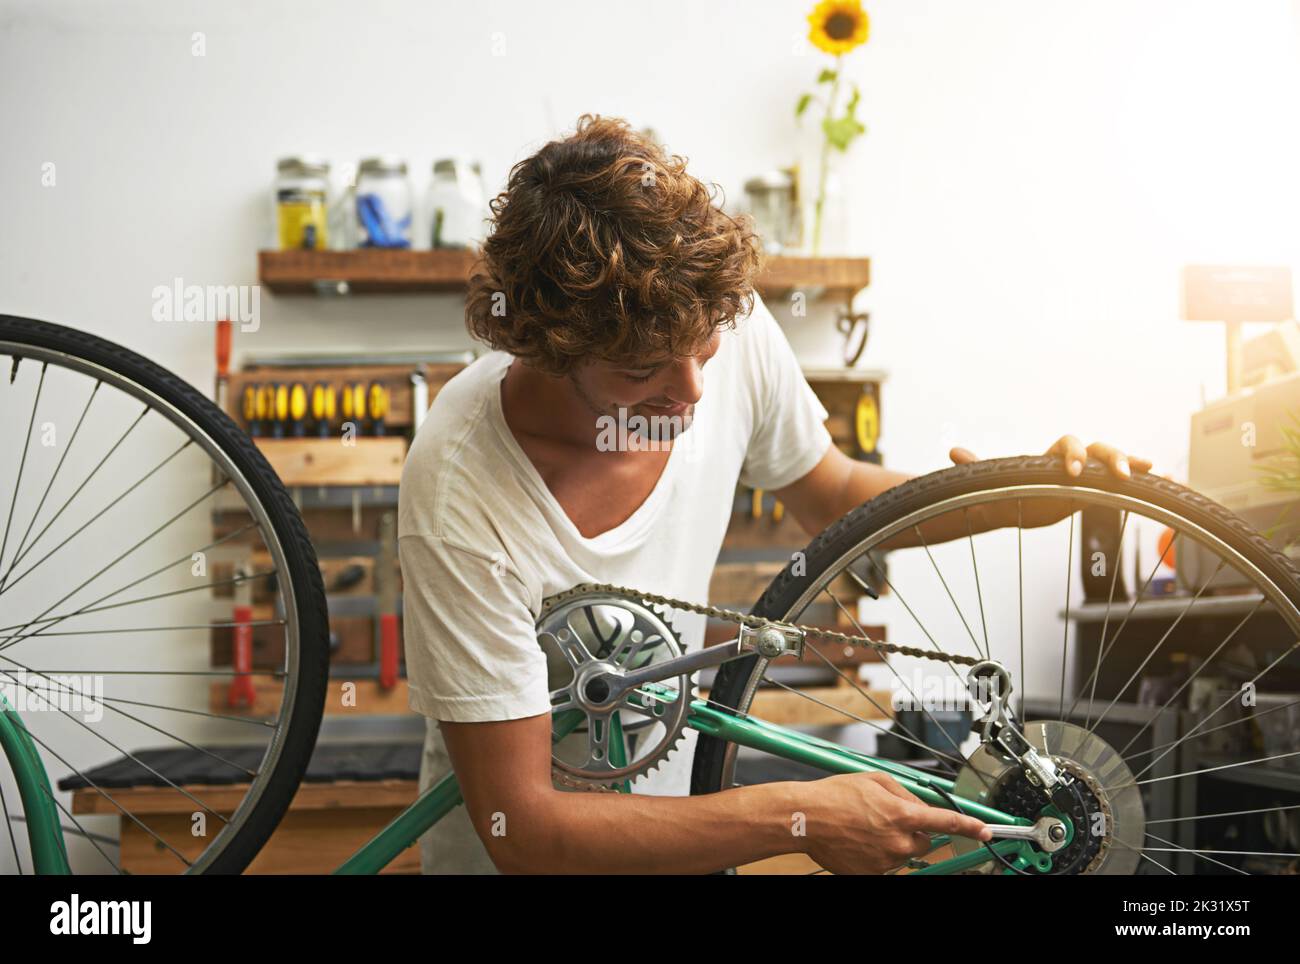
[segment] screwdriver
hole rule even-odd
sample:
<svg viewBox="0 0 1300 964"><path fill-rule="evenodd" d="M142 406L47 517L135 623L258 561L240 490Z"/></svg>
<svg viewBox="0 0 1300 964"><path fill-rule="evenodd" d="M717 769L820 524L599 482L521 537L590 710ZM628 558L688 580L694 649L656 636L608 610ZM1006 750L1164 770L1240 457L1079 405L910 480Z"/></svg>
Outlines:
<svg viewBox="0 0 1300 964"><path fill-rule="evenodd" d="M258 402L259 386L255 383L249 383L244 386L242 394L242 415L249 434L255 437L262 435L262 427L258 415Z"/></svg>
<svg viewBox="0 0 1300 964"><path fill-rule="evenodd" d="M284 438L289 412L289 398L288 387L282 383L276 383L273 388L272 437L277 438Z"/></svg>
<svg viewBox="0 0 1300 964"><path fill-rule="evenodd" d="M377 381L371 383L368 390L367 409L370 418L369 425L369 434L376 436L382 436L386 434L386 427L383 421L389 410L389 396L388 389Z"/></svg>
<svg viewBox="0 0 1300 964"><path fill-rule="evenodd" d="M274 387L268 383L259 384L257 389L256 414L259 425L258 434L269 434L271 430L274 407Z"/></svg>
<svg viewBox="0 0 1300 964"><path fill-rule="evenodd" d="M315 422L316 434L323 438L329 436L335 413L336 392L332 385L325 383L317 383L312 387L311 400L311 413Z"/></svg>
<svg viewBox="0 0 1300 964"><path fill-rule="evenodd" d="M305 384L301 382L293 382L289 388L288 405L292 433L294 437L302 437L306 434L307 392Z"/></svg>
<svg viewBox="0 0 1300 964"><path fill-rule="evenodd" d="M344 386L341 401L341 410L344 421L353 423L354 431L359 435L364 433L365 406L366 398L366 387L364 383L358 382Z"/></svg>

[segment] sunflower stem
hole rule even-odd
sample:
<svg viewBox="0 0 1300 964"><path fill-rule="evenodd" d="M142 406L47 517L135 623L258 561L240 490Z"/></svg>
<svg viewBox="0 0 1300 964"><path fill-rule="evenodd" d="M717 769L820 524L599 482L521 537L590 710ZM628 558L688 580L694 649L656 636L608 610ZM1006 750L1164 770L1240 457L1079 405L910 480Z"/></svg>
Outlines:
<svg viewBox="0 0 1300 964"><path fill-rule="evenodd" d="M827 102L825 116L822 128L822 145L817 195L814 207L814 219L811 255L816 256L820 254L822 226L831 147L830 136L826 129L833 117L833 111L838 94L841 80L842 55L835 55L835 75Z"/></svg>

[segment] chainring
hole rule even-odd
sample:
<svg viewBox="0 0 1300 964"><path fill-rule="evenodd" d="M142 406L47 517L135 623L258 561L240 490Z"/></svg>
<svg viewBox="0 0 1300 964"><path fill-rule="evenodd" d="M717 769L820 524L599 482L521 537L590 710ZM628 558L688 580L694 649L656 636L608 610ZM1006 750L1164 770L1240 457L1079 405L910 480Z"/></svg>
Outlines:
<svg viewBox="0 0 1300 964"><path fill-rule="evenodd" d="M669 701L644 695L644 687L607 706L592 691L602 685L600 678L652 665L684 654L682 645L659 611L663 607L617 593L594 591L567 594L543 610L536 624L538 644L546 655L553 716L555 726L572 725L572 731L553 742L552 770L558 784L576 789L618 786L654 771L681 744L694 691L690 675L667 679L658 685L677 690L677 698Z"/></svg>

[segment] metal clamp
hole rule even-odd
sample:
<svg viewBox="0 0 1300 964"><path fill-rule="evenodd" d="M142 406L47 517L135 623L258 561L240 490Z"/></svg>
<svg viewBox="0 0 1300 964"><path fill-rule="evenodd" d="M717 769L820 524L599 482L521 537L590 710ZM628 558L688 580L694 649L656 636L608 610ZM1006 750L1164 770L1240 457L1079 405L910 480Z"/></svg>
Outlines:
<svg viewBox="0 0 1300 964"><path fill-rule="evenodd" d="M760 627L741 625L739 629L738 645L742 651L753 651L768 659L774 659L787 655L793 655L797 658L802 659L805 642L805 633L796 627L775 623L769 623Z"/></svg>

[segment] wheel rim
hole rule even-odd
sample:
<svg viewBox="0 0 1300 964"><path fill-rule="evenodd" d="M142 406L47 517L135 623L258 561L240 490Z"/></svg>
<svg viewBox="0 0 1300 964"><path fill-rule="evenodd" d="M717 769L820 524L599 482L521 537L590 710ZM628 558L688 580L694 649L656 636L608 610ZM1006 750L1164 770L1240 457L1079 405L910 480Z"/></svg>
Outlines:
<svg viewBox="0 0 1300 964"><path fill-rule="evenodd" d="M278 673L254 672L252 676L277 676L283 680L283 694L260 759L248 790L228 818L220 818L218 831L196 859L190 861L180 855L156 834L160 847L170 850L186 873L199 873L209 868L230 845L262 798L272 774L280 762L286 736L293 714L300 671L300 629L298 604L284 547L272 521L248 478L216 441L177 406L145 385L100 364L57 349L8 340L0 340L0 356L6 356L6 377L11 366L17 364L16 376L21 379L23 370L40 366L41 372L35 394L31 400L31 421L35 423L41 400L41 389L50 373L59 370L83 376L87 385L95 383L86 406L86 414L104 386L113 389L146 406L140 418L152 413L161 416L188 441L183 446L194 444L224 476L225 481L208 493L218 503L227 486L232 487L252 520L248 527L260 540L272 563L270 571L259 573L245 581L276 575L278 601L272 606L284 628L284 666ZM0 518L0 525L7 531L6 541L13 536L24 536L25 543L0 556L0 575L8 578L8 583L0 586L0 622L6 625L0 634L9 637L0 640L0 672L10 681L20 672L33 676L43 675L23 667L30 665L16 661L8 650L35 636L62 635L45 633L51 624L60 625L53 616L33 621L47 624L40 632L24 635L34 622L24 622L24 617L9 618L15 607L3 607L3 593L14 585L28 571L22 567L32 549L51 528L46 523L58 524L58 518L49 519L62 499L48 498L65 463L60 459L28 525L21 526L22 512L17 509L26 480L22 476L32 472L31 465L15 479L6 480L14 487L0 490L1 511L7 510L12 526ZM59 748L42 744L39 727L33 726L30 716L24 719L49 770L68 768L84 778L83 770L59 759ZM202 797L185 793L207 818L220 817L220 807L203 803ZM64 508L69 508L77 498L88 498L93 505L103 501L90 490L77 489ZM85 831L69 811L61 810L66 830ZM123 825L129 819L143 830L148 830L148 821L122 813L118 810ZM111 799L122 796L101 785L91 790ZM67 443L65 458L79 438L86 438L75 431ZM177 713L203 714L201 709L171 707ZM120 743L128 759L140 757L128 747ZM198 547L199 552L216 547L223 539ZM42 556L32 565L32 569L57 554L57 550L49 556ZM118 450L114 447L100 465L106 465ZM86 613L73 612L65 618L70 620L86 614L93 614L93 610ZM122 487L115 482L104 487L115 493ZM110 706L106 698L104 710L121 712L118 706ZM225 760L231 766L247 771L246 766ZM236 511L227 503L220 508L222 512ZM95 846L107 861L112 858L99 847ZM21 871L22 866L15 843L14 852ZM77 589L88 588L94 584L93 579ZM235 674L213 674L214 678L224 675L234 679ZM197 503L188 511L198 511L201 503ZM182 744L193 745L191 741L178 738ZM87 634L95 630L78 629L80 633ZM119 589L109 594L110 598L123 590ZM227 715L226 721L241 719ZM31 441L30 427L25 438ZM50 536L48 541L57 541L57 536ZM7 386L12 392L16 381ZM124 705L131 701L118 698ZM68 820L77 826L67 827ZM74 537L83 530L77 528Z"/></svg>
<svg viewBox="0 0 1300 964"><path fill-rule="evenodd" d="M1292 596L1269 573L1264 571L1239 550L1198 522L1139 496L1082 484L1018 483L950 496L904 514L898 519L880 527L837 556L821 575L811 581L784 613L768 615L791 622L819 622L808 618L811 609L828 595L851 624L846 631L863 634L859 619L827 588L843 577L847 569L865 559L871 559L876 547L929 522L966 513L972 508L1014 502L1022 505L1031 500L1068 500L1073 506L1069 515L1053 526L1040 529L1011 527L1018 541L1026 533L1068 528L1068 560L1061 565L1062 571L1068 563L1076 570L1073 583L1067 576L1067 584L1077 592L1077 567L1073 557L1079 550L1078 511L1087 506L1123 512L1117 558L1112 568L1117 577L1125 559L1125 537L1131 519L1136 517L1158 525L1170 526L1177 532L1173 543L1183 543L1188 540L1215 554L1220 561L1212 577L1189 602L1198 605L1219 598L1204 594L1204 590L1226 566L1247 577L1260 597L1225 641L1212 652L1217 655L1223 650L1236 632L1258 613L1271 612L1280 617L1292 640L1300 640L1300 608L1296 606L1294 580L1290 587ZM972 641L976 653L984 657L989 647L989 621L983 607L989 600L990 586L986 583L981 590L979 566L975 561L974 587L979 609L978 616L966 617L943 576L939 575L949 598L943 602L956 610L969 635L960 639L950 638L952 634L935 636L924 627L925 615L916 613L895 584L898 574L892 579L878 566L872 567L905 610L899 614L910 630L907 639L896 640L955 654L970 655ZM1124 694L1135 691L1136 682L1130 678L1111 700L1108 693L1099 702L1096 681L1102 674L1106 657L1112 653L1132 614L1129 607L1136 607L1140 597L1135 593L1122 602L1113 599L1114 581L1112 576L1111 597L1107 599L1100 643L1097 648L1097 663L1090 673L1082 674L1085 692L1090 686L1092 693L1083 692L1063 699L1070 708L1061 715L1069 717L1082 705L1088 710L1087 722L1093 731L1107 719ZM1183 847L1163 838L1174 834L1147 833L1142 857L1165 870L1164 862L1152 858L1146 851L1162 853L1167 857L1187 855L1198 871L1220 869L1224 866L1234 869L1209 852ZM1152 766L1175 752L1187 741L1227 727L1243 725L1253 718L1253 713L1222 726L1223 718L1214 719L1216 713L1225 708L1216 701L1208 704L1207 714L1201 717L1196 727L1167 747L1157 747L1133 756L1145 756L1148 752L1159 758L1153 761ZM771 664L758 658L745 682L736 709L749 713L761 683L789 689L770 677ZM737 747L732 743L725 748L722 766L722 787L734 785L737 760ZM1007 538L1006 529L951 540L955 543L969 543L972 562L978 559L977 546L981 539ZM925 553L937 574L940 570L932 554L933 545L917 548L890 550L891 569L898 553ZM1067 628L1062 633L1060 647L1061 665L1065 668L1065 654L1072 649L1077 650L1077 642L1071 647L1068 615L1071 603L1066 597ZM965 773L969 782L971 766L956 767L957 760L964 760L965 753L951 752L948 763L953 766L952 774ZM1239 850L1238 855L1293 857L1292 848L1267 852ZM1267 682L1267 675L1298 644L1294 644L1260 673L1255 682ZM1194 780L1207 770L1194 770L1184 773L1158 777L1163 780ZM1176 697L1210 666L1212 660L1201 665L1173 696ZM1142 732L1154 723L1153 718L1122 749L1116 748L1121 757L1129 751ZM1142 779L1151 766L1134 768L1137 785L1142 786L1152 781ZM928 744L902 736L903 742L920 742L932 750L941 745L950 750L956 749L933 740ZM1233 814L1197 813L1194 817L1181 819L1195 821ZM931 662L937 673L957 672L944 662ZM1298 827L1297 806L1264 809L1276 811L1288 811ZM886 659L893 677L912 693L915 687L909 687ZM1016 674L1021 709L1024 705L1024 681ZM1267 755L1260 754L1258 759L1251 759L1239 766L1249 766L1267 762ZM1151 659L1162 646L1167 644L1170 634L1166 633L1147 660ZM1188 599L1179 596L1171 598L1170 605L1189 603ZM1019 715L1023 727L1039 717ZM845 722L865 722L858 719L847 713ZM994 650L993 658L1006 658L1006 653ZM1163 826L1179 828L1180 823L1165 821ZM1166 704L1164 712L1176 708L1176 704ZM1096 720L1092 720L1093 710L1101 710ZM1065 678L1063 673L1060 680L1064 696ZM1145 589L1147 585L1135 584L1132 589ZM1022 585L1024 574L1023 570L1017 574ZM980 648L981 628L985 650ZM1292 760L1298 755L1292 746ZM1024 598L1022 594L1020 604L1023 613ZM855 685L854 689L861 695L862 689ZM935 719L925 712L930 723ZM1010 669L1013 661L1007 660L1006 664ZM1022 634L1019 645L1025 646ZM1179 618L1170 633L1179 625Z"/></svg>

